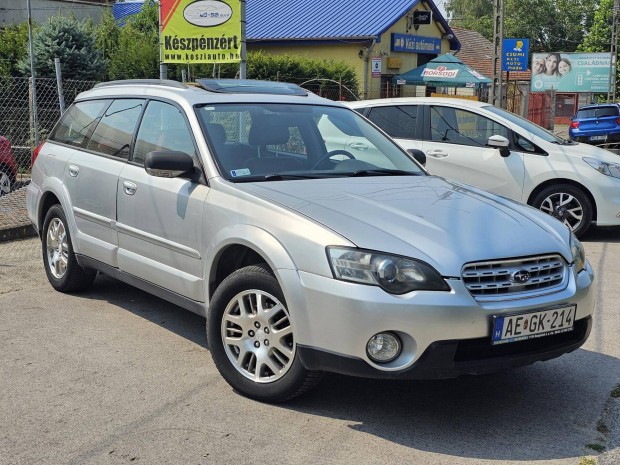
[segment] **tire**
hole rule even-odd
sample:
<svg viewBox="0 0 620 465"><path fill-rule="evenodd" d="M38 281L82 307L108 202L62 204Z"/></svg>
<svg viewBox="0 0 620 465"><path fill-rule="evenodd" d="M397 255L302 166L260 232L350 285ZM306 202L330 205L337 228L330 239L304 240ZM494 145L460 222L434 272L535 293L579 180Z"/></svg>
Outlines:
<svg viewBox="0 0 620 465"><path fill-rule="evenodd" d="M561 221L572 230L577 237L582 236L589 228L591 224L593 216L593 209L591 201L585 192L579 188L569 184L559 184L546 188L538 193L532 202L532 206L539 209L544 212L549 214Z"/></svg>
<svg viewBox="0 0 620 465"><path fill-rule="evenodd" d="M232 273L218 286L211 301L207 317L207 337L212 357L220 373L233 389L245 396L262 402L283 402L308 391L320 381L322 372L305 370L296 351L295 333L282 291L276 279L266 263L243 268Z"/></svg>
<svg viewBox="0 0 620 465"><path fill-rule="evenodd" d="M12 177L10 173L4 168L0 168L0 196L6 195L6 194L10 193L13 187Z"/></svg>
<svg viewBox="0 0 620 465"><path fill-rule="evenodd" d="M65 215L60 205L56 204L49 209L44 220L42 232L42 250L45 269L49 282L55 290L66 293L80 291L88 288L93 283L97 272L80 267L73 251L72 242Z"/></svg>

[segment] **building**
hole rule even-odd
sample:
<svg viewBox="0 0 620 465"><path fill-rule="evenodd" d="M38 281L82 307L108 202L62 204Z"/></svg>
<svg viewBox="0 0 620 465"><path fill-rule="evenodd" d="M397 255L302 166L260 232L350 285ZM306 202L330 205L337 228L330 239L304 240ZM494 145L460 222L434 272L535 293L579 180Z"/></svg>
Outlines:
<svg viewBox="0 0 620 465"><path fill-rule="evenodd" d="M392 77L424 64L441 54L459 50L460 42L432 0L349 0L345 2L335 2L331 0L317 0L313 2L300 2L288 0L247 0L247 50L260 50L268 54L290 54L313 58L338 60L350 65L356 70L361 86L360 93L365 99L401 95L401 87L392 85Z"/></svg>
<svg viewBox="0 0 620 465"><path fill-rule="evenodd" d="M109 7L109 0L31 0L31 10L33 22L42 23L46 21L48 17L60 14L65 16L72 15L79 20L91 18L97 22L101 17L105 8ZM28 20L27 0L0 0L0 27L13 23L18 24Z"/></svg>

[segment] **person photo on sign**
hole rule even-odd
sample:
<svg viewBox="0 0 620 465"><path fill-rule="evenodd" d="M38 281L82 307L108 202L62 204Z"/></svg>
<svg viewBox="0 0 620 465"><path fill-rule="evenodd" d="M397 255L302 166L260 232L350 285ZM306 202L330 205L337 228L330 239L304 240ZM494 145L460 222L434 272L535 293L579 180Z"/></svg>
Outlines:
<svg viewBox="0 0 620 465"><path fill-rule="evenodd" d="M563 77L569 73L571 72L572 66L570 60L567 58L562 58L559 63L558 66L558 72L561 77Z"/></svg>
<svg viewBox="0 0 620 465"><path fill-rule="evenodd" d="M559 76L558 69L558 65L561 60L561 57L559 53L549 53L545 60L545 70L544 74L547 76Z"/></svg>
<svg viewBox="0 0 620 465"><path fill-rule="evenodd" d="M544 73L545 69L545 59L543 58L538 58L533 60L533 67L532 65L533 70L533 74L540 74Z"/></svg>

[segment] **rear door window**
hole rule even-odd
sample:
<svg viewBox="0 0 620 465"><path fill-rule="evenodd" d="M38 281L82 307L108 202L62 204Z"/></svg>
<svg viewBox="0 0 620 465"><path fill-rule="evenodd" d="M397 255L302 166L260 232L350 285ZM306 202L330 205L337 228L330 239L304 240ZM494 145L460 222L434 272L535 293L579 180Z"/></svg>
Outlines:
<svg viewBox="0 0 620 465"><path fill-rule="evenodd" d="M79 102L73 105L65 112L49 139L57 142L80 147L84 144L87 136L98 123L104 111L111 102L111 100L95 100Z"/></svg>
<svg viewBox="0 0 620 465"><path fill-rule="evenodd" d="M86 148L103 154L117 157L128 160L133 134L140 115L144 106L144 100L140 99L117 99L106 110L90 139Z"/></svg>
<svg viewBox="0 0 620 465"><path fill-rule="evenodd" d="M417 111L418 107L413 105L401 106L384 106L371 109L368 118L389 135L394 138L411 139L415 137L417 118Z"/></svg>

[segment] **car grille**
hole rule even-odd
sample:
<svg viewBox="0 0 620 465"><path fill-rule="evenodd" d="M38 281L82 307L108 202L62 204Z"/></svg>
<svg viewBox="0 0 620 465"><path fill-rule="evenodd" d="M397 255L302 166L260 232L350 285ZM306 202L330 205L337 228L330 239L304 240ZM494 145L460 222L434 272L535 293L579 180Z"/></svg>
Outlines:
<svg viewBox="0 0 620 465"><path fill-rule="evenodd" d="M559 291L567 285L568 268L564 259L558 255L546 255L516 259L470 263L465 265L462 272L462 279L470 293L478 300L498 300L522 298Z"/></svg>

